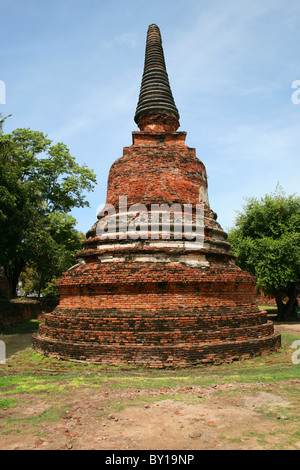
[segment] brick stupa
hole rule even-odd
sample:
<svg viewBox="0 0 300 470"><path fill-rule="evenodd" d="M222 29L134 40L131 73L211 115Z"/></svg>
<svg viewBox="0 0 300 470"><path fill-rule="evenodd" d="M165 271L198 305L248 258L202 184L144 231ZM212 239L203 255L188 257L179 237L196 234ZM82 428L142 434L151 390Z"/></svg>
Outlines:
<svg viewBox="0 0 300 470"><path fill-rule="evenodd" d="M184 367L208 362L225 361L270 353L280 347L280 336L274 333L273 324L267 320L266 312L259 310L256 305L255 279L236 266L226 235L217 221L216 215L209 206L206 171L203 164L196 156L195 150L185 144L186 132L178 132L179 116L168 80L159 28L150 24L147 36L144 70L135 120L140 130L133 132L133 145L124 148L122 157L115 161L109 172L106 204L83 244L83 249L78 255L78 264L64 273L57 283L61 300L54 311L45 315L45 321L33 339L34 349L49 356L70 360L85 361L112 365L127 364L154 367ZM182 230L182 218L176 218L183 206L191 209L190 230ZM170 220L169 231L162 224L164 212L161 208L168 208ZM198 239L193 240L194 233L200 233ZM152 219L159 223L150 226ZM202 216L197 218L198 207Z"/></svg>

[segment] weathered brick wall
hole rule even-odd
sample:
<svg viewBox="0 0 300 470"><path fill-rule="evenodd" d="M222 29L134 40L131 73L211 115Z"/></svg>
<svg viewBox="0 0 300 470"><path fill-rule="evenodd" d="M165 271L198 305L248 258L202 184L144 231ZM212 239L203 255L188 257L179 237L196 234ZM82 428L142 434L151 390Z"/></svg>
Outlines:
<svg viewBox="0 0 300 470"><path fill-rule="evenodd" d="M166 134L155 134L156 146L150 146L147 138L153 138L153 134L137 133L144 137L138 143L124 149L123 156L112 165L109 175L107 193L107 203L118 208L119 196L126 196L129 206L135 203L148 205L166 203L171 205L175 203L186 204L194 204L199 203L199 192L201 187L206 188L207 184L206 170L202 162L196 158L195 149L190 148L180 141L180 145L165 144L164 139ZM181 137L180 133L168 134L173 137ZM163 139L157 146L157 139Z"/></svg>
<svg viewBox="0 0 300 470"><path fill-rule="evenodd" d="M269 297L270 296L265 296L262 292L258 292L257 295L257 301L256 299L257 305L270 306L276 306L276 302L275 298Z"/></svg>
<svg viewBox="0 0 300 470"><path fill-rule="evenodd" d="M124 364L156 368L177 367L187 367L201 364L217 362L229 362L243 358L246 359L263 354L269 354L280 347L280 335L275 337L271 335L260 338L253 338L242 341L216 341L209 343L197 342L195 343L189 342L182 345L178 344L165 345L161 344L154 346L141 343L137 343L129 342L124 344L124 340L120 343L108 344L110 343L98 344L92 341L86 342L80 341L76 342L72 339L71 341L65 341L43 338L42 340L33 334L33 347L38 351L53 357L59 357L69 360L93 362L111 365L120 365Z"/></svg>
<svg viewBox="0 0 300 470"><path fill-rule="evenodd" d="M96 262L79 266L62 277L58 284L60 292L60 304L53 313L45 315L45 324L40 327L39 337L34 337L33 344L36 349L48 354L61 356L67 359L97 361L115 365L123 362L154 367L165 367L186 366L218 360L229 361L239 357L247 357L271 351L280 345L280 338L273 335L273 325L267 321L266 313L258 310L255 304L256 294L254 279L234 266L214 269L193 268L179 264L149 263L145 265Z"/></svg>

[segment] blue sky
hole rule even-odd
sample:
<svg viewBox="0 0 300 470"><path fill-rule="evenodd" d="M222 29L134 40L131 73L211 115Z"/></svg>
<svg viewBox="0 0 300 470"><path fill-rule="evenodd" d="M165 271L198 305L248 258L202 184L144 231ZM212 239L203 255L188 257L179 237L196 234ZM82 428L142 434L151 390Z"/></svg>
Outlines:
<svg viewBox="0 0 300 470"><path fill-rule="evenodd" d="M299 185L300 105L292 102L292 83L300 78L300 0L25 0L0 0L0 80L6 84L6 100L0 104L0 112L4 115L12 114L5 124L4 133L20 127L43 131L53 142L64 141L78 162L95 170L98 183L94 192L87 195L91 207L72 211L78 222L77 228L85 233L96 220L97 207L105 202L108 172L113 162L122 155L123 147L132 144L131 132L138 130L133 120L142 77L147 26L155 22L161 31L168 74L175 101L180 114L180 131L187 131L186 145L196 148L196 155L206 165L210 204L223 228L227 231L233 224L236 213L245 204L245 197L260 197L275 190L278 182L288 194L297 193Z"/></svg>

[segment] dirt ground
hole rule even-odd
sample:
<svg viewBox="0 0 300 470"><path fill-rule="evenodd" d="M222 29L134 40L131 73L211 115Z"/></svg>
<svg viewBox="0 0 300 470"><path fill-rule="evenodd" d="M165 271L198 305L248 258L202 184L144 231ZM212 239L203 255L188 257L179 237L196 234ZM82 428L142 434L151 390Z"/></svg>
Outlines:
<svg viewBox="0 0 300 470"><path fill-rule="evenodd" d="M9 418L11 422L15 419L37 416L53 406L53 400L59 400L59 404L67 410L64 414L55 420L41 422L35 430L25 426L21 431L0 435L0 450L176 450L214 450L239 449L256 450L273 448L280 445L286 429L296 433L300 423L291 422L286 415L291 405L280 391L280 387L286 387L290 384L286 380L284 384L265 384L256 382L254 386L248 383L233 384L225 383L206 387L192 386L178 386L168 390L160 389L139 390L132 387L114 388L105 384L99 388L80 387L69 394L62 394L47 398L43 396L28 397L26 404L18 405L14 408L0 409L0 425ZM300 324L275 326L277 332L289 331L300 336ZM289 448L293 450L300 449L300 436L298 441L294 442ZM293 379L293 386L300 385L300 381Z"/></svg>

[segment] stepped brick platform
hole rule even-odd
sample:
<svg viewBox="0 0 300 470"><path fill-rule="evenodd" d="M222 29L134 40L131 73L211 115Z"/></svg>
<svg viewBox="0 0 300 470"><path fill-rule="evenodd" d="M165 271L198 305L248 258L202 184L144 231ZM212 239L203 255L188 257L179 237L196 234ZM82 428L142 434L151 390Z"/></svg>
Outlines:
<svg viewBox="0 0 300 470"><path fill-rule="evenodd" d="M159 28L151 24L148 30L144 71L135 120L140 130L133 133L133 145L124 148L122 157L112 165L108 180L106 204L89 232L78 257L78 264L65 273L57 283L61 300L54 311L45 315L45 322L33 337L33 348L46 355L69 360L92 362L111 365L127 364L154 367L185 367L210 362L229 361L270 353L280 347L280 336L274 333L273 324L267 320L266 312L260 311L256 305L255 279L236 266L227 238L209 204L205 166L196 156L196 150L185 145L186 133L177 131L179 124L179 114L172 95L166 70Z"/></svg>

